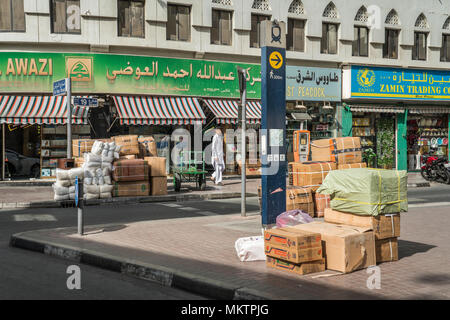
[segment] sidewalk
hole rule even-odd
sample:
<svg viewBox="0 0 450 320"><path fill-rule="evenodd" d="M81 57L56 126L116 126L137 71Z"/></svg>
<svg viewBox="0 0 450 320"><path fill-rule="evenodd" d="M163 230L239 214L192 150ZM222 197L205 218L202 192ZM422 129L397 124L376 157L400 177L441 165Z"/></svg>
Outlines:
<svg viewBox="0 0 450 320"><path fill-rule="evenodd" d="M240 262L233 246L238 238L261 234L260 215L255 215L244 218L237 214L138 222L120 225L94 226L85 228L87 235L82 237L76 234L76 228L66 228L26 232L12 236L10 246L41 252L49 255L71 260L77 263L93 265L143 279L157 281L163 285L175 287L216 299L433 299L450 299L450 293L450 235L448 231L450 224L447 213L448 208L434 208L425 213L422 209L414 209L402 215L401 227L402 233L399 242L399 261L380 264L381 276L381 290L371 290L367 288L368 270L361 270L345 275L329 270L319 273L302 276L267 268L264 261L250 262Z"/></svg>

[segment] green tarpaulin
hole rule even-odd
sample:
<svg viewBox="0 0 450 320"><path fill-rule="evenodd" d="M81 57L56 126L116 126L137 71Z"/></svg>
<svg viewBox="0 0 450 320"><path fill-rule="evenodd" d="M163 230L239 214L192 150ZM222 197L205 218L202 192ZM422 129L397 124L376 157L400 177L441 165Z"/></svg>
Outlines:
<svg viewBox="0 0 450 320"><path fill-rule="evenodd" d="M358 168L359 169L335 170L330 172L324 180L317 192L330 195L331 199L330 205L332 209L343 212L352 213L360 215L367 215L376 216L382 214L386 214L404 212L408 211L407 192L407 172L405 171Z"/></svg>

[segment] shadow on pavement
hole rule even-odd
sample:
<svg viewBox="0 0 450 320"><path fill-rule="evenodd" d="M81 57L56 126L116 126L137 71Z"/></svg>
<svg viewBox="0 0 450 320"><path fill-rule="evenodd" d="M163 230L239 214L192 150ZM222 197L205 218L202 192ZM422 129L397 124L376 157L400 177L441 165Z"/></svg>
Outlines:
<svg viewBox="0 0 450 320"><path fill-rule="evenodd" d="M436 247L436 246L432 245L404 240L399 239L398 242L399 259L412 256L413 255L419 253L423 253L428 251Z"/></svg>

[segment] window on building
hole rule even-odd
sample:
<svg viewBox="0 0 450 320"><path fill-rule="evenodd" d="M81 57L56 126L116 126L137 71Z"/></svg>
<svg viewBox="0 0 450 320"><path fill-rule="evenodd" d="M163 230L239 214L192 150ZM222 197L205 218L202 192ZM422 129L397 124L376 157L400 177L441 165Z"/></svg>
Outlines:
<svg viewBox="0 0 450 320"><path fill-rule="evenodd" d="M118 35L122 37L145 37L145 0L118 0Z"/></svg>
<svg viewBox="0 0 450 320"><path fill-rule="evenodd" d="M398 44L399 30L390 29L386 29L385 32L385 42L383 46L383 58L394 59L398 59Z"/></svg>
<svg viewBox="0 0 450 320"><path fill-rule="evenodd" d="M421 32L415 32L414 35L414 45L412 55L412 59L415 60L426 60L427 50L427 33Z"/></svg>
<svg viewBox="0 0 450 320"><path fill-rule="evenodd" d="M356 27L355 25L354 30L354 39L352 45L352 55L354 56L358 56L367 57L368 55L368 35L369 29L366 27Z"/></svg>
<svg viewBox="0 0 450 320"><path fill-rule="evenodd" d="M166 31L167 36L167 40L186 41L190 41L191 34L190 15L190 7L188 6L175 5L169 4L168 7L168 19Z"/></svg>
<svg viewBox="0 0 450 320"><path fill-rule="evenodd" d="M251 22L250 43L250 47L255 48L260 48L260 42L261 26L261 22L266 20L270 20L270 16L264 15L251 14Z"/></svg>
<svg viewBox="0 0 450 320"><path fill-rule="evenodd" d="M441 59L440 60L444 62L450 62L450 34L443 34L442 37L441 57Z"/></svg>
<svg viewBox="0 0 450 320"><path fill-rule="evenodd" d="M231 45L232 41L232 12L223 10L212 10L212 19L211 40L211 44L224 45Z"/></svg>
<svg viewBox="0 0 450 320"><path fill-rule="evenodd" d="M296 19L288 19L288 23L287 44L287 50L295 51L304 52L305 46L305 21Z"/></svg>
<svg viewBox="0 0 450 320"><path fill-rule="evenodd" d="M52 33L65 33L80 34L81 32L80 0L51 0L51 29Z"/></svg>
<svg viewBox="0 0 450 320"><path fill-rule="evenodd" d="M24 4L24 0L0 0L0 31L25 32L25 21Z"/></svg>
<svg viewBox="0 0 450 320"><path fill-rule="evenodd" d="M337 43L338 43L337 39L338 35L337 33L338 29L338 25L337 24L327 23L323 23L322 26L321 52L321 53L326 54L337 54Z"/></svg>

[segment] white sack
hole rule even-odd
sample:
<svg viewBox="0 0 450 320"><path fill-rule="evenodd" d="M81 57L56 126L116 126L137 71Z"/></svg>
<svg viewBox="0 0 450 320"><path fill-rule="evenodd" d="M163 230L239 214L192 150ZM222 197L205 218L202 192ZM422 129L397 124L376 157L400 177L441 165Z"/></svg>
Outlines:
<svg viewBox="0 0 450 320"><path fill-rule="evenodd" d="M70 187L71 183L70 180L57 180L55 184L58 187Z"/></svg>
<svg viewBox="0 0 450 320"><path fill-rule="evenodd" d="M92 185L93 181L93 178L85 178L83 184L86 185Z"/></svg>
<svg viewBox="0 0 450 320"><path fill-rule="evenodd" d="M57 168L56 171L56 179L59 180L69 180L69 170L66 170Z"/></svg>
<svg viewBox="0 0 450 320"><path fill-rule="evenodd" d="M105 163L112 163L114 161L114 157L105 156L102 155L102 164ZM107 154L109 154L108 152Z"/></svg>
<svg viewBox="0 0 450 320"><path fill-rule="evenodd" d="M101 168L104 169L109 169L107 170L112 171L112 165L111 163L103 162L102 161Z"/></svg>
<svg viewBox="0 0 450 320"><path fill-rule="evenodd" d="M95 141L92 147L91 152L93 154L97 155L101 155L103 148L103 142L96 140L98 141Z"/></svg>
<svg viewBox="0 0 450 320"><path fill-rule="evenodd" d="M113 186L111 185L100 185L99 189L100 191L100 193L109 193L107 192L111 193L113 190Z"/></svg>
<svg viewBox="0 0 450 320"><path fill-rule="evenodd" d="M112 196L111 192L108 192L104 193L100 193L100 197L101 199L105 199L112 198Z"/></svg>
<svg viewBox="0 0 450 320"><path fill-rule="evenodd" d="M55 183L55 184L52 185L55 195L61 196L65 196L69 194L69 187L62 186Z"/></svg>
<svg viewBox="0 0 450 320"><path fill-rule="evenodd" d="M105 157L107 157L109 152L109 150L105 149L104 148L101 154L102 158Z"/></svg>
<svg viewBox="0 0 450 320"><path fill-rule="evenodd" d="M78 176L79 179L83 179L84 177L84 172L83 168L73 168L69 170L69 178L72 180L76 180L74 179Z"/></svg>
<svg viewBox="0 0 450 320"><path fill-rule="evenodd" d="M98 199L99 198L99 194L95 194L85 193L84 196L84 200Z"/></svg>
<svg viewBox="0 0 450 320"><path fill-rule="evenodd" d="M120 157L120 156L119 152L114 152L114 159L119 159Z"/></svg>
<svg viewBox="0 0 450 320"><path fill-rule="evenodd" d="M63 195L56 195L55 193L54 200L56 201L60 201L69 200L69 194Z"/></svg>
<svg viewBox="0 0 450 320"><path fill-rule="evenodd" d="M93 154L94 153L90 153L86 154L85 158L85 162L90 163L92 162L96 162L100 163L101 161L101 155Z"/></svg>
<svg viewBox="0 0 450 320"><path fill-rule="evenodd" d="M253 237L239 238L235 243L235 249L240 261L265 261L266 259L264 248L264 236L255 236Z"/></svg>
<svg viewBox="0 0 450 320"><path fill-rule="evenodd" d="M112 180L110 176L108 175L106 176L104 176L104 181L105 185L112 185Z"/></svg>
<svg viewBox="0 0 450 320"><path fill-rule="evenodd" d="M95 194L99 194L100 192L99 186L97 185L84 185L84 193Z"/></svg>
<svg viewBox="0 0 450 320"><path fill-rule="evenodd" d="M98 177L98 185L104 185L105 183L104 177L103 176L99 176L101 177Z"/></svg>
<svg viewBox="0 0 450 320"><path fill-rule="evenodd" d="M69 189L69 194L73 194L71 193L75 194L75 186L71 186L67 189Z"/></svg>

